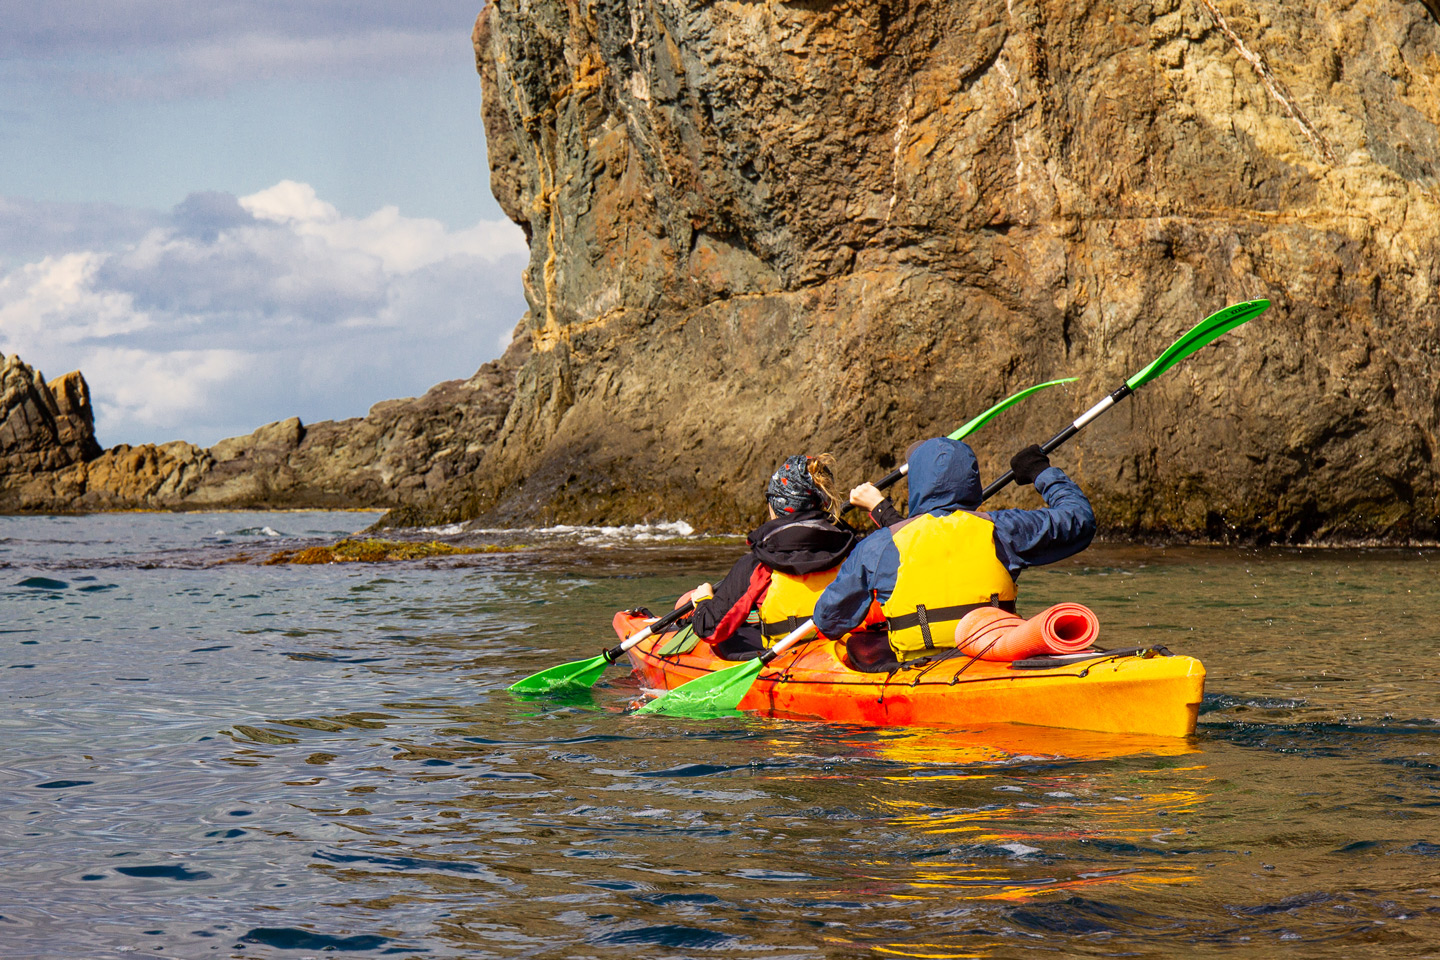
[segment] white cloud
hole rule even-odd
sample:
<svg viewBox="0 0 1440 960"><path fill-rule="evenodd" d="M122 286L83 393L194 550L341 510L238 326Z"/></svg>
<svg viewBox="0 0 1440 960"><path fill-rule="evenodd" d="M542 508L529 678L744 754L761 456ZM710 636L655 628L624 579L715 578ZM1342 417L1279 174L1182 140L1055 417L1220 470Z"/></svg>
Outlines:
<svg viewBox="0 0 1440 960"><path fill-rule="evenodd" d="M104 260L104 254L86 251L46 257L38 263L26 264L0 280L0 342L49 342L68 345L135 332L149 326L150 320L144 312L136 310L129 294L118 291L96 290L93 283L95 274Z"/></svg>
<svg viewBox="0 0 1440 960"><path fill-rule="evenodd" d="M238 199L239 205L257 218L281 223L294 222L336 221L340 218L337 208L320 200L310 185L290 180L284 180L272 187Z"/></svg>
<svg viewBox="0 0 1440 960"><path fill-rule="evenodd" d="M152 430L163 434L172 424L203 411L216 416L217 401L232 395L237 385L258 374L255 355L235 350L182 350L159 352L120 347L93 346L86 352L83 370L89 383L103 383L108 388L95 396L96 415L101 424L131 425L131 429Z"/></svg>
<svg viewBox="0 0 1440 960"><path fill-rule="evenodd" d="M239 204L258 219L289 225L297 236L321 238L328 249L364 253L377 258L390 273L407 273L455 256L493 257L499 251L520 254L524 252L523 235L508 221L488 221L454 232L436 219L402 217L397 207L387 206L363 219L342 218L334 206L319 199L310 185L287 180L267 189L239 199Z"/></svg>
<svg viewBox="0 0 1440 960"><path fill-rule="evenodd" d="M0 347L53 375L77 368L84 372L95 396L101 444L186 439L205 444L282 417L300 415L305 421L361 415L376 401L419 393L438 380L467 376L499 353L524 309L519 277L527 253L520 229L507 222L484 222L455 231L434 220L404 217L391 206L363 218L344 217L306 184L286 181L249 196L193 194L160 225L139 217L143 232L105 247L56 253L0 273Z"/></svg>

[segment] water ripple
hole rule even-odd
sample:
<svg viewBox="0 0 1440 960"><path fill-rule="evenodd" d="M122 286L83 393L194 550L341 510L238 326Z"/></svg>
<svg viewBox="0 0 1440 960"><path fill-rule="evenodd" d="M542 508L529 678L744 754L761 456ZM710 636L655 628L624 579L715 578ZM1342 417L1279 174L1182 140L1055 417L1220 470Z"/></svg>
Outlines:
<svg viewBox="0 0 1440 960"><path fill-rule="evenodd" d="M768 957L1039 955L1410 957L1440 941L1440 899L1432 892L1440 786L1440 690L1429 675L1423 623L1440 600L1432 555L1193 551L1101 546L1086 561L1027 572L1026 603L1076 599L1095 607L1114 646L1161 642L1205 659L1210 687L1198 736L1178 742L1042 729L884 730L739 718L710 723L626 716L618 709L636 693L619 671L574 703L520 702L502 692L507 681L602 645L611 611L644 603L656 609L732 561L733 548L663 545L585 552L584 544L462 565L284 569L214 561L266 536L213 531L353 531L355 516L271 514L8 519L5 598L17 609L0 635L6 751L0 754L0 840L6 851L0 953L47 958L125 954L161 957L351 955L596 958L762 955ZM1388 608L1384 622L1338 599L1339 582Z"/></svg>

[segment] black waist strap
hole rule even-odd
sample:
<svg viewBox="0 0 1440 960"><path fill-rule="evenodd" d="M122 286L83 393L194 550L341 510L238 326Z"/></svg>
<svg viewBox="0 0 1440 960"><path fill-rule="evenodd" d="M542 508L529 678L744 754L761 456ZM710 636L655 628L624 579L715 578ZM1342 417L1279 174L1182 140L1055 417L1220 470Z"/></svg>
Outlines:
<svg viewBox="0 0 1440 960"><path fill-rule="evenodd" d="M1016 602L1012 600L997 600L990 602L977 603L938 608L917 608L916 612L887 618L887 628L893 632L939 621L957 621L974 610L992 606L1010 613L1016 613Z"/></svg>
<svg viewBox="0 0 1440 960"><path fill-rule="evenodd" d="M928 624L938 621L958 621L973 610L989 607L994 607L1010 613L1016 613L1016 602L1012 600L997 600L987 602L928 609L921 606L913 613L887 618L887 630L895 631ZM797 629L804 621L799 615L792 615L785 619L771 622L762 622L760 626L762 635L768 640L781 638Z"/></svg>
<svg viewBox="0 0 1440 960"><path fill-rule="evenodd" d="M787 619L771 622L761 621L761 632L766 640L782 638L797 629L806 620L796 615L791 615Z"/></svg>

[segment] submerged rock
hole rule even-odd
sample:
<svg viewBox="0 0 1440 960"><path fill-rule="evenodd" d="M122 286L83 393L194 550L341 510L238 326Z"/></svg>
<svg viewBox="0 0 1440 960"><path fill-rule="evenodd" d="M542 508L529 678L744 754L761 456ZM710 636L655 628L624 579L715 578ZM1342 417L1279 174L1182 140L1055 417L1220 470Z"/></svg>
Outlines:
<svg viewBox="0 0 1440 960"><path fill-rule="evenodd" d="M310 565L340 563L383 563L477 554L509 553L529 549L523 545L498 545L460 546L434 541L423 542L390 540L374 538L359 540L347 538L328 545L278 551L260 562L264 565ZM231 562L246 562L251 558L243 554Z"/></svg>

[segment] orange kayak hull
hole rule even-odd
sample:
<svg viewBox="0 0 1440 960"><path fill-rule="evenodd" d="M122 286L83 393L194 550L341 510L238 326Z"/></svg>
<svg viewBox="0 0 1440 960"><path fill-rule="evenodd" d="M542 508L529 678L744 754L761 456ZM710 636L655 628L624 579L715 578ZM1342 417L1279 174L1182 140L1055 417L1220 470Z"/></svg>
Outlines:
<svg viewBox="0 0 1440 960"><path fill-rule="evenodd" d="M1184 656L1117 656L1046 669L1012 669L1009 664L954 657L890 674L868 674L851 670L843 659L843 643L814 639L787 652L760 673L739 705L739 710L776 718L895 727L968 727L980 724L1013 723L1103 732L1179 737L1193 735L1204 686L1205 669L1197 659ZM659 656L656 652L672 634L648 638L627 652L644 688L657 692L672 689L690 680L735 664L715 656L708 644L700 643L690 653ZM622 611L613 619L617 634L624 640L652 621Z"/></svg>

